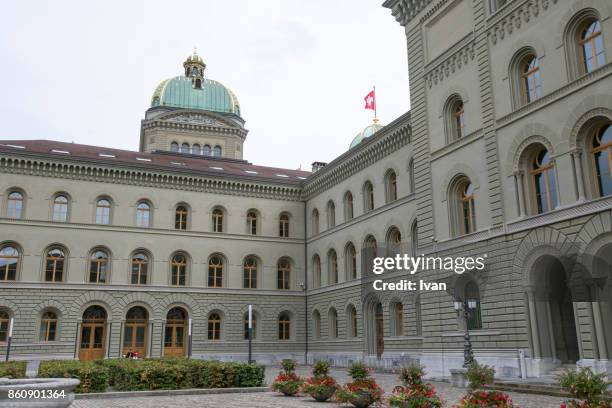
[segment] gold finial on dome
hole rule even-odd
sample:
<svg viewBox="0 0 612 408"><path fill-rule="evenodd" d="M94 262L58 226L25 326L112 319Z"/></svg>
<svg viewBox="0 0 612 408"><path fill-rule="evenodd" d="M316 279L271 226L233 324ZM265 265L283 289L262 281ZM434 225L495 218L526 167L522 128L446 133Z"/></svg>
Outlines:
<svg viewBox="0 0 612 408"><path fill-rule="evenodd" d="M194 49L193 54L187 57L183 64L185 71L185 76L192 79L193 84L194 88L201 89L206 65L201 57L197 53L197 49L195 46Z"/></svg>
<svg viewBox="0 0 612 408"><path fill-rule="evenodd" d="M373 118L373 123L376 124L380 123L379 122L379 119L376 117Z"/></svg>

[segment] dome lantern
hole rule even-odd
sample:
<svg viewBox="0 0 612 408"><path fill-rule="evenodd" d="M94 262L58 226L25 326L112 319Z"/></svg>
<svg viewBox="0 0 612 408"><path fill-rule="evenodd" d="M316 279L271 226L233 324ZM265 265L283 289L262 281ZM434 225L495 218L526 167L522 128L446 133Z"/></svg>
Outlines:
<svg viewBox="0 0 612 408"><path fill-rule="evenodd" d="M183 64L185 71L185 76L192 79L193 87L197 89L201 89L206 65L201 57L197 53L195 47L193 53L193 54L187 57L187 58Z"/></svg>

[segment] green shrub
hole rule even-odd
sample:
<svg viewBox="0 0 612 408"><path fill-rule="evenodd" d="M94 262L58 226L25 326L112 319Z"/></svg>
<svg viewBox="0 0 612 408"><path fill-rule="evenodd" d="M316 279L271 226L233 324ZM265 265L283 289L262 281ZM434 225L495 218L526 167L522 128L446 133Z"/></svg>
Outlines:
<svg viewBox="0 0 612 408"><path fill-rule="evenodd" d="M611 383L606 380L606 373L595 374L589 367L583 367L578 369L568 369L558 376L557 380L560 387L568 391L573 397L584 401L585 406L598 406L604 399L605 393L608 387ZM575 403L575 401L568 401L566 405L571 406L570 403Z"/></svg>
<svg viewBox="0 0 612 408"><path fill-rule="evenodd" d="M468 367L466 375L467 379L469 382L469 389L473 391L474 390L481 389L488 385L492 384L494 380L495 369L489 366L485 365L481 365L475 361Z"/></svg>
<svg viewBox="0 0 612 408"><path fill-rule="evenodd" d="M27 363L24 361L10 361L8 362L0 362L0 377L17 378L25 378L26 371L26 367Z"/></svg>
<svg viewBox="0 0 612 408"><path fill-rule="evenodd" d="M264 385L264 367L259 365L235 362L229 363L181 358L163 358L134 360L130 359L116 359L98 360L94 362L81 362L76 360L43 362L39 371L39 377L69 377L81 379L82 384L76 392L103 392L109 386L118 391L133 391L171 389L202 388L252 387Z"/></svg>
<svg viewBox="0 0 612 408"><path fill-rule="evenodd" d="M109 371L107 367L91 362L84 362L73 360L56 360L52 361L42 361L39 367L38 376L45 378L75 378L80 380L80 384L75 390L76 393L81 393L104 392L108 388Z"/></svg>

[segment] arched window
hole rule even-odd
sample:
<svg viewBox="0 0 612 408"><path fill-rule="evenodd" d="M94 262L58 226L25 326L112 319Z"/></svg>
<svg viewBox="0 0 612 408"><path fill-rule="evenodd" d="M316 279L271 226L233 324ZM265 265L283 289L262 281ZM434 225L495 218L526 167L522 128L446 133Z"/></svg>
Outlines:
<svg viewBox="0 0 612 408"><path fill-rule="evenodd" d="M209 258L208 267L208 287L217 288L223 287L223 282L224 262L223 258L219 255L214 255Z"/></svg>
<svg viewBox="0 0 612 408"><path fill-rule="evenodd" d="M416 191L415 177L414 159L412 158L411 158L408 165L409 184L410 192L413 193Z"/></svg>
<svg viewBox="0 0 612 408"><path fill-rule="evenodd" d="M190 153L190 147L188 143L183 143L181 146L181 153Z"/></svg>
<svg viewBox="0 0 612 408"><path fill-rule="evenodd" d="M222 150L221 146L217 145L216 145L213 150L213 156L217 157L221 157L222 155Z"/></svg>
<svg viewBox="0 0 612 408"><path fill-rule="evenodd" d="M279 326L278 334L279 340L290 340L291 336L291 321L290 316L286 313L282 313L278 319L278 328Z"/></svg>
<svg viewBox="0 0 612 408"><path fill-rule="evenodd" d="M103 224L105 225L110 224L111 213L111 209L112 205L110 200L105 198L97 199L96 206L96 215L95 220L96 224Z"/></svg>
<svg viewBox="0 0 612 408"><path fill-rule="evenodd" d="M470 314L467 320L467 325L469 330L473 330L482 329L481 308L479 291L478 286L474 281L469 281L466 285L464 289L464 300L476 300L476 308L471 310L470 309Z"/></svg>
<svg viewBox="0 0 612 408"><path fill-rule="evenodd" d="M14 219L22 218L23 214L24 198L23 194L17 191L13 191L8 194L7 205L7 217L10 218L16 218Z"/></svg>
<svg viewBox="0 0 612 408"><path fill-rule="evenodd" d="M0 310L0 343L6 343L8 339L10 321L10 317L8 313L4 310Z"/></svg>
<svg viewBox="0 0 612 408"><path fill-rule="evenodd" d="M53 211L52 220L55 222L66 222L68 218L68 198L64 195L56 195L54 199L53 206Z"/></svg>
<svg viewBox="0 0 612 408"><path fill-rule="evenodd" d="M349 336L354 338L358 336L358 324L357 313L356 309L353 305L349 305L347 314L348 318L348 332Z"/></svg>
<svg viewBox="0 0 612 408"><path fill-rule="evenodd" d="M184 205L180 205L176 207L175 212L175 229L178 230L185 230L187 229L188 217L189 213L188 208Z"/></svg>
<svg viewBox="0 0 612 408"><path fill-rule="evenodd" d="M187 255L180 253L173 255L171 262L171 286L186 286L187 264Z"/></svg>
<svg viewBox="0 0 612 408"><path fill-rule="evenodd" d="M351 192L347 191L344 196L344 213L345 221L353 220L354 216L354 209L353 196Z"/></svg>
<svg viewBox="0 0 612 408"><path fill-rule="evenodd" d="M321 262L319 256L315 254L313 257L313 288L317 288L321 287Z"/></svg>
<svg viewBox="0 0 612 408"><path fill-rule="evenodd" d="M468 178L463 176L456 179L450 188L449 207L451 214L450 218L452 223L451 228L451 234L455 236L469 234L476 231L475 201L474 196L474 185Z"/></svg>
<svg viewBox="0 0 612 408"><path fill-rule="evenodd" d="M219 233L223 232L224 216L223 210L219 208L215 208L212 213L212 228L213 232L215 232Z"/></svg>
<svg viewBox="0 0 612 408"><path fill-rule="evenodd" d="M277 289L288 290L292 287L290 285L291 271L291 265L288 259L281 259L277 265Z"/></svg>
<svg viewBox="0 0 612 408"><path fill-rule="evenodd" d="M328 280L329 284L334 284L338 283L338 264L336 250L330 249L328 253Z"/></svg>
<svg viewBox="0 0 612 408"><path fill-rule="evenodd" d="M207 144L203 146L202 153L205 156L211 156L211 146Z"/></svg>
<svg viewBox="0 0 612 408"><path fill-rule="evenodd" d="M131 284L140 285L146 285L148 281L149 258L146 254L142 252L138 252L132 256L131 263Z"/></svg>
<svg viewBox="0 0 612 408"><path fill-rule="evenodd" d="M583 73L589 73L602 66L605 64L605 56L601 23L598 19L590 18L583 22L578 29L578 39L577 37L580 60Z"/></svg>
<svg viewBox="0 0 612 408"><path fill-rule="evenodd" d="M195 155L200 155L201 153L201 149L199 144L194 144L191 149L191 153Z"/></svg>
<svg viewBox="0 0 612 408"><path fill-rule="evenodd" d="M547 212L553 210L557 205L557 196L554 166L547 148L542 147L533 153L531 162L530 171L532 179L532 193L534 204L534 209L538 214Z"/></svg>
<svg viewBox="0 0 612 408"><path fill-rule="evenodd" d="M258 287L258 263L256 258L252 256L245 258L243 269L243 287L249 289L253 289Z"/></svg>
<svg viewBox="0 0 612 408"><path fill-rule="evenodd" d="M593 171L597 196L602 197L612 195L612 177L611 173L612 167L612 123L609 122L594 129L592 139Z"/></svg>
<svg viewBox="0 0 612 408"><path fill-rule="evenodd" d="M539 58L531 51L527 50L519 54L518 61L516 68L516 86L518 93L516 100L517 101L516 105L521 106L532 102L541 97L541 75L539 67Z"/></svg>
<svg viewBox="0 0 612 408"><path fill-rule="evenodd" d="M338 338L338 330L337 313L336 309L332 308L329 311L328 316L329 328L328 326L329 332L329 334L328 332L330 338Z"/></svg>
<svg viewBox="0 0 612 408"><path fill-rule="evenodd" d="M364 212L366 212L370 211L374 209L374 188L371 182L367 181L364 185L363 189L364 207Z"/></svg>
<svg viewBox="0 0 612 408"><path fill-rule="evenodd" d="M45 282L62 282L64 277L65 259L65 253L61 248L57 247L53 247L47 251L46 257L45 268Z"/></svg>
<svg viewBox="0 0 612 408"><path fill-rule="evenodd" d="M20 257L20 252L14 247L9 245L1 248L0 251L0 281L16 281L17 272L19 267Z"/></svg>
<svg viewBox="0 0 612 408"><path fill-rule="evenodd" d="M352 280L357 278L357 256L355 246L349 242L345 248L345 270L346 280Z"/></svg>
<svg viewBox="0 0 612 408"><path fill-rule="evenodd" d="M174 307L166 314L166 323L164 329L164 356L185 356L185 347L186 327L188 324L186 311L182 308L178 307Z"/></svg>
<svg viewBox="0 0 612 408"><path fill-rule="evenodd" d="M373 267L373 263L374 259L377 255L378 250L377 246L377 242L374 236L368 235L364 241L363 247L364 255L364 260L365 270L362 270L362 278L366 272L371 272Z"/></svg>
<svg viewBox="0 0 612 408"><path fill-rule="evenodd" d="M251 315L252 336L252 340L257 338L257 314L253 311ZM248 313L249 312L245 313L243 318L244 326L244 340L248 340L249 338L249 317Z"/></svg>
<svg viewBox="0 0 612 408"><path fill-rule="evenodd" d="M445 122L447 143L463 138L466 134L466 127L464 107L464 102L461 97L457 95L453 95L447 100L445 108Z"/></svg>
<svg viewBox="0 0 612 408"><path fill-rule="evenodd" d="M397 192L397 178L396 174L393 170L389 170L385 176L385 180L386 200L387 203L397 200L398 195Z"/></svg>
<svg viewBox="0 0 612 408"><path fill-rule="evenodd" d="M98 249L93 251L90 257L89 278L89 283L107 283L108 278L108 274L110 266L110 261L108 253L102 249Z"/></svg>
<svg viewBox="0 0 612 408"><path fill-rule="evenodd" d="M335 206L334 202L330 200L327 205L327 228L330 229L334 227L335 227Z"/></svg>
<svg viewBox="0 0 612 408"><path fill-rule="evenodd" d="M289 216L286 214L281 214L279 220L279 236L283 238L288 238L289 236Z"/></svg>
<svg viewBox="0 0 612 408"><path fill-rule="evenodd" d="M253 235L257 235L257 231L258 217L256 212L254 211L248 211L247 214L247 234Z"/></svg>
<svg viewBox="0 0 612 408"><path fill-rule="evenodd" d="M122 355L127 357L131 353L135 354L142 358L146 357L147 348L148 322L149 313L144 307L137 306L130 308L126 314L126 318L123 329L123 342Z"/></svg>
<svg viewBox="0 0 612 408"><path fill-rule="evenodd" d="M170 146L171 153L172 152L179 152L179 144L176 142L172 142Z"/></svg>
<svg viewBox="0 0 612 408"><path fill-rule="evenodd" d="M221 340L221 316L217 313L211 313L208 318L208 340Z"/></svg>
<svg viewBox="0 0 612 408"><path fill-rule="evenodd" d="M387 249L387 253L390 255L398 254L401 250L401 242L402 240L401 233L397 227L391 227L387 233L387 243L386 241Z"/></svg>
<svg viewBox="0 0 612 408"><path fill-rule="evenodd" d="M51 342L56 340L57 329L58 327L58 318L56 313L52 311L47 311L42 314L41 318L39 334L39 340L43 342Z"/></svg>
<svg viewBox="0 0 612 408"><path fill-rule="evenodd" d="M319 213L317 209L315 207L312 212L312 234L315 235L319 233Z"/></svg>
<svg viewBox="0 0 612 408"><path fill-rule="evenodd" d="M411 236L411 253L413 257L417 257L416 256L418 249L418 231L417 220L414 220L411 226L410 234Z"/></svg>
<svg viewBox="0 0 612 408"><path fill-rule="evenodd" d="M392 336L402 336L404 333L403 323L404 315L403 305L400 301L392 304L391 309L393 322L392 320Z"/></svg>
<svg viewBox="0 0 612 408"><path fill-rule="evenodd" d="M313 336L316 340L321 338L321 318L320 314L318 310L313 311Z"/></svg>
<svg viewBox="0 0 612 408"><path fill-rule="evenodd" d="M142 201L138 203L136 210L136 226L146 228L150 226L150 206L146 201Z"/></svg>

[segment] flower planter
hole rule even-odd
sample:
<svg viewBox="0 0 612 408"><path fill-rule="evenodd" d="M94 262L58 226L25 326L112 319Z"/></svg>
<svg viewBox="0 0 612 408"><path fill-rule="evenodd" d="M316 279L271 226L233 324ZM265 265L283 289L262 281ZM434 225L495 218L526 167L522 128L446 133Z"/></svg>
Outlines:
<svg viewBox="0 0 612 408"><path fill-rule="evenodd" d="M331 386L324 389L323 389L318 392L313 392L309 394L317 401L320 402L324 402L326 401L333 396L336 390L336 386Z"/></svg>
<svg viewBox="0 0 612 408"><path fill-rule="evenodd" d="M283 395L288 396L295 396L299 390L299 386L296 384L284 384L286 385L279 386L279 390Z"/></svg>
<svg viewBox="0 0 612 408"><path fill-rule="evenodd" d="M356 397L350 398L349 402L355 407L358 408L366 408L373 404L374 400L374 399L371 393L366 391L358 391Z"/></svg>

